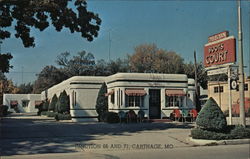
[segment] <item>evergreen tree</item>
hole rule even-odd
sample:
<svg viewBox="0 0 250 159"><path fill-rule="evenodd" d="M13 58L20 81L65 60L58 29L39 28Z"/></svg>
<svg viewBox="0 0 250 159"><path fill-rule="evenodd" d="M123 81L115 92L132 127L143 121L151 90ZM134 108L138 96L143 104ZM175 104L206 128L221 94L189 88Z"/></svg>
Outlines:
<svg viewBox="0 0 250 159"><path fill-rule="evenodd" d="M58 113L64 113L69 112L70 107L69 106L69 99L65 90L60 94L58 101L56 105L56 110L57 108Z"/></svg>
<svg viewBox="0 0 250 159"><path fill-rule="evenodd" d="M55 111L56 104L58 100L57 96L56 95L55 93L54 96L53 96L50 104L49 105L49 111Z"/></svg>
<svg viewBox="0 0 250 159"><path fill-rule="evenodd" d="M218 105L215 100L211 97L210 97L208 101L205 104L199 113L199 114L196 121L197 126L203 129L213 131L223 131L226 127L227 125L226 118Z"/></svg>
<svg viewBox="0 0 250 159"><path fill-rule="evenodd" d="M98 114L98 119L99 121L103 121L102 116L103 118L104 113L108 112L108 97L104 95L106 94L104 93L107 93L107 87L105 83L103 83L98 93L98 96L96 102L96 111Z"/></svg>

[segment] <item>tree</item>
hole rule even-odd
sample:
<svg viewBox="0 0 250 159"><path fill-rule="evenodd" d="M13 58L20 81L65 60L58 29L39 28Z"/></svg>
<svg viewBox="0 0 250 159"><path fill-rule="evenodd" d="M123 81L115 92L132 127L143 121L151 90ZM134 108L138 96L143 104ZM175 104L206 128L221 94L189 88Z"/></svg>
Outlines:
<svg viewBox="0 0 250 159"><path fill-rule="evenodd" d="M27 83L29 84L22 84L17 87L19 89L17 93L18 94L28 94L32 93L33 89L33 84L31 83Z"/></svg>
<svg viewBox="0 0 250 159"><path fill-rule="evenodd" d="M10 64L10 60L14 57L9 53L3 54L2 55L0 51L0 72L5 73L6 71L6 73L10 71L8 70L14 66L12 66ZM1 19L0 22L1 24ZM0 33L1 35L1 31Z"/></svg>
<svg viewBox="0 0 250 159"><path fill-rule="evenodd" d="M38 77L34 84L33 91L33 93L40 93L45 90L56 84L57 84L68 78L68 77L62 70L57 68L54 66L45 66L42 71L38 74Z"/></svg>
<svg viewBox="0 0 250 159"><path fill-rule="evenodd" d="M208 77L205 69L203 64L201 63L203 62L201 62L197 64L197 72L198 82L203 89L206 89L207 87ZM190 62L191 63L184 64L184 73L187 74L188 78L193 78L194 80L195 76L195 68L194 64Z"/></svg>
<svg viewBox="0 0 250 159"><path fill-rule="evenodd" d="M49 106L49 109L47 110L52 111L57 112L55 110L56 104L58 100L57 96L55 93L54 96L53 96Z"/></svg>
<svg viewBox="0 0 250 159"><path fill-rule="evenodd" d="M183 61L184 61L178 54L174 52L170 52L162 49L158 49L156 45L154 44L143 44L145 45L140 45L136 47L133 55L129 56L129 62L130 68L132 72L142 72L163 73L183 73L183 65L184 65Z"/></svg>
<svg viewBox="0 0 250 159"><path fill-rule="evenodd" d="M104 95L106 94L104 93L107 93L107 87L105 83L103 83L98 93L98 96L96 102L96 111L98 115L98 119L99 121L103 121L104 119L103 120L103 116L107 111L108 113L108 97Z"/></svg>
<svg viewBox="0 0 250 159"><path fill-rule="evenodd" d="M211 97L210 97L203 107L199 113L199 114L196 121L197 126L203 129L213 131L223 131L226 127L227 125L226 118L218 105L215 100Z"/></svg>
<svg viewBox="0 0 250 159"><path fill-rule="evenodd" d="M70 8L69 2L73 1L71 0L11 0L0 0L0 39L5 39L11 37L11 32L6 30L14 26L16 32L14 37L19 38L22 40L24 47L35 47L34 38L29 34L32 28L38 29L42 31L49 27L49 25L53 25L56 31L60 31L64 28L68 28L72 34L75 32L81 33L81 36L89 41L92 41L94 37L98 37L98 32L100 28L101 20L98 15L94 13L87 10L87 2L84 0L73 0L74 8Z"/></svg>
<svg viewBox="0 0 250 159"><path fill-rule="evenodd" d="M61 93L56 104L56 106L58 113L67 113L65 112L69 113L70 108L69 103L69 98L65 90L62 92Z"/></svg>
<svg viewBox="0 0 250 159"><path fill-rule="evenodd" d="M63 70L69 77L76 76L85 75L83 76L94 75L95 70L94 72L95 60L94 55L91 53L87 53L86 51L82 51L77 53L77 56L74 56L70 59L69 60L70 53L66 52L62 53L57 57L56 62L59 66L61 66Z"/></svg>

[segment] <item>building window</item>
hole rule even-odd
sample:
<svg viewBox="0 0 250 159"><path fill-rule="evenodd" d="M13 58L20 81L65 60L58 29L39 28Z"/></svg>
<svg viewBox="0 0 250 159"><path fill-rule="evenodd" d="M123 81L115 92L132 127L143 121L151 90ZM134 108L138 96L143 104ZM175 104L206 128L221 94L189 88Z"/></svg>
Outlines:
<svg viewBox="0 0 250 159"><path fill-rule="evenodd" d="M22 107L28 107L29 103L29 100L22 100Z"/></svg>
<svg viewBox="0 0 250 159"><path fill-rule="evenodd" d="M223 87L224 86L219 86L219 92L224 92Z"/></svg>
<svg viewBox="0 0 250 159"><path fill-rule="evenodd" d="M115 97L115 93L111 94L111 103L114 104Z"/></svg>
<svg viewBox="0 0 250 159"><path fill-rule="evenodd" d="M126 107L143 107L144 105L143 104L144 96L130 96L126 95L126 104L127 102Z"/></svg>
<svg viewBox="0 0 250 159"><path fill-rule="evenodd" d="M215 87L214 88L214 93L224 92L224 90L223 86L218 86L220 87L217 86Z"/></svg>
<svg viewBox="0 0 250 159"><path fill-rule="evenodd" d="M219 91L219 87L214 87L214 93L218 93Z"/></svg>
<svg viewBox="0 0 250 159"><path fill-rule="evenodd" d="M183 97L179 96L165 96L166 102L165 106L168 107L180 107L182 104L182 99L181 98Z"/></svg>
<svg viewBox="0 0 250 159"><path fill-rule="evenodd" d="M244 84L244 91L248 91L248 84ZM238 83L236 90L237 91L239 91L239 85Z"/></svg>
<svg viewBox="0 0 250 159"><path fill-rule="evenodd" d="M244 91L248 91L248 84L244 84Z"/></svg>

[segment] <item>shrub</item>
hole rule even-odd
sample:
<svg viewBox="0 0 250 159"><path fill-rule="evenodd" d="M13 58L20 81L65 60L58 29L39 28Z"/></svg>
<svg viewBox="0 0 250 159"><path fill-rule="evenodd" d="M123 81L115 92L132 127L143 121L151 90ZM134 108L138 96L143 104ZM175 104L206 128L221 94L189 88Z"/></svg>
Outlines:
<svg viewBox="0 0 250 159"><path fill-rule="evenodd" d="M214 99L211 96L208 101L205 104L199 113L198 117L197 118L196 123L198 127L207 130L214 131L223 132L227 125L226 118L221 110Z"/></svg>
<svg viewBox="0 0 250 159"><path fill-rule="evenodd" d="M119 118L118 113L112 112L107 112L103 114L104 117L104 121L108 123L118 123L119 122Z"/></svg>
<svg viewBox="0 0 250 159"><path fill-rule="evenodd" d="M47 100L43 103L42 107L42 111L48 111L49 103L49 101Z"/></svg>
<svg viewBox="0 0 250 159"><path fill-rule="evenodd" d="M104 115L107 111L108 113L108 98L109 97L105 96L105 93L107 93L107 87L105 83L103 83L98 93L98 96L96 102L96 111L98 115L98 120L100 121L104 121L105 117L105 115Z"/></svg>
<svg viewBox="0 0 250 159"><path fill-rule="evenodd" d="M230 139L230 134L218 133L219 132L210 131L198 128L193 129L191 130L191 134L192 138L197 139L201 139L216 140Z"/></svg>
<svg viewBox="0 0 250 159"><path fill-rule="evenodd" d="M55 112L47 112L47 117L55 117L57 113Z"/></svg>
<svg viewBox="0 0 250 159"><path fill-rule="evenodd" d="M8 115L8 106L4 105L0 105L0 116L4 116Z"/></svg>
<svg viewBox="0 0 250 159"><path fill-rule="evenodd" d="M39 114L46 116L47 116L48 111L41 111L41 113Z"/></svg>
<svg viewBox="0 0 250 159"><path fill-rule="evenodd" d="M238 139L241 138L250 138L250 129L246 128L242 127L244 126L238 125L233 129L232 129L231 133L232 137L237 139L238 137Z"/></svg>
<svg viewBox="0 0 250 159"><path fill-rule="evenodd" d="M48 110L51 111L55 111L55 107L58 100L57 96L56 95L55 93L54 96L53 95L50 105L49 103L49 107Z"/></svg>
<svg viewBox="0 0 250 159"><path fill-rule="evenodd" d="M55 119L58 121L59 120L71 120L71 115L69 114L65 114L58 113L55 115Z"/></svg>
<svg viewBox="0 0 250 159"><path fill-rule="evenodd" d="M229 117L229 110L225 110L223 113L225 117Z"/></svg>
<svg viewBox="0 0 250 159"><path fill-rule="evenodd" d="M56 108L58 113L64 113L69 112L70 109L69 104L69 96L67 96L67 94L65 90L60 94L60 95L56 104Z"/></svg>

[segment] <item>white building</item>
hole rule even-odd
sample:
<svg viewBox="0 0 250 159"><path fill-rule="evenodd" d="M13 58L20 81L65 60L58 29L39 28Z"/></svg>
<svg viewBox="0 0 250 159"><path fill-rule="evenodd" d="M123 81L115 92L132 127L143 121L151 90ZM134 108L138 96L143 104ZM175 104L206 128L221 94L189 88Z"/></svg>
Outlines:
<svg viewBox="0 0 250 159"><path fill-rule="evenodd" d="M16 107L21 113L28 112L37 112L38 110L39 109L35 109L35 105L41 103L41 94L4 94L3 97L3 105L7 105L9 107L9 111L14 112L15 112L14 108Z"/></svg>
<svg viewBox="0 0 250 159"><path fill-rule="evenodd" d="M118 112L122 110L126 112L131 109L138 113L139 110L143 110L148 118L153 119L160 119L169 117L171 112L176 108L183 109L189 109L193 108L194 86L193 87L194 81L187 78L187 76L183 74L168 74L146 73L118 73L107 77L99 76L76 76L68 79L42 92L41 95L31 95L33 94L19 95L15 94L11 95L4 94L4 105L11 105L11 101L17 101L18 107L24 112L32 112L38 109L34 109L35 101L46 100L50 101L55 94L59 98L59 94L65 90L70 97L70 112L73 121L92 120L97 121L97 117L98 115L95 108L97 96L102 84L106 81L107 88L109 111ZM25 106L25 101L29 101L27 106Z"/></svg>
<svg viewBox="0 0 250 159"><path fill-rule="evenodd" d="M147 118L154 119L160 119L164 118L169 117L171 112L176 108L185 109L189 109L193 108L193 103L187 104L188 93L193 98L193 87L189 87L191 91L189 92L188 79L186 75L182 74L167 74L145 73L117 73L117 74L107 77L106 80L108 91L108 99L109 111L118 112L122 110L126 112L133 109L137 114L139 110L143 110Z"/></svg>
<svg viewBox="0 0 250 159"><path fill-rule="evenodd" d="M42 99L44 100L46 99L51 100L52 98L55 94L59 97L60 93L64 91L65 89L66 93L70 96L70 112L73 121L90 120L96 120L97 122L97 115L95 107L97 96L100 88L102 84L105 80L105 76L75 76L73 77L68 79L52 87L47 90L42 92Z"/></svg>

